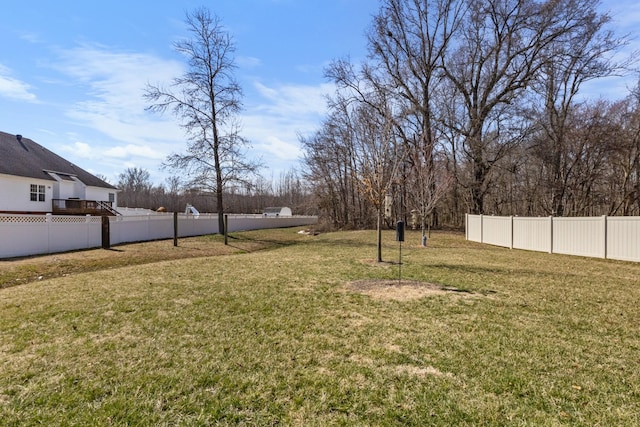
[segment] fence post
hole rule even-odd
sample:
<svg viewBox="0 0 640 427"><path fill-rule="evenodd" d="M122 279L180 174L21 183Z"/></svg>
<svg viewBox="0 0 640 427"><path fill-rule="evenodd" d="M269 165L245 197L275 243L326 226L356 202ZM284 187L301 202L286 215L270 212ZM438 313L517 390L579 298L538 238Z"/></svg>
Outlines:
<svg viewBox="0 0 640 427"><path fill-rule="evenodd" d="M607 257L607 243L608 238L607 227L607 216L603 214L602 218L603 228L603 258L606 259Z"/></svg>
<svg viewBox="0 0 640 427"><path fill-rule="evenodd" d="M469 215L468 213L465 213L465 240L469 241L468 233L469 235L469 223L468 219Z"/></svg>
<svg viewBox="0 0 640 427"><path fill-rule="evenodd" d="M511 229L510 238L510 249L513 249L514 231L514 217L512 214L510 217L510 231Z"/></svg>
<svg viewBox="0 0 640 427"><path fill-rule="evenodd" d="M552 254L553 252L553 216L549 216L549 224L550 238L550 242L549 253Z"/></svg>
<svg viewBox="0 0 640 427"><path fill-rule="evenodd" d="M224 245L228 245L228 214L224 214Z"/></svg>
<svg viewBox="0 0 640 427"><path fill-rule="evenodd" d="M109 218L106 214L101 217L102 219L102 248L105 249L110 249L110 226L109 228L110 223Z"/></svg>

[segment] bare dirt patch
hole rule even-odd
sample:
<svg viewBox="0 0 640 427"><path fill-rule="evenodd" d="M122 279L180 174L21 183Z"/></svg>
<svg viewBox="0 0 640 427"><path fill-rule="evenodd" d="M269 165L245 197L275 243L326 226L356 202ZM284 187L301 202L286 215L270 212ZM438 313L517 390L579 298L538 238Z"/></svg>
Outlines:
<svg viewBox="0 0 640 427"><path fill-rule="evenodd" d="M459 297L472 297L481 295L471 291L427 282L410 280L369 279L365 280L358 280L350 282L345 286L348 291L361 293L377 299L394 300L404 301L418 299L423 297L439 295L455 295Z"/></svg>

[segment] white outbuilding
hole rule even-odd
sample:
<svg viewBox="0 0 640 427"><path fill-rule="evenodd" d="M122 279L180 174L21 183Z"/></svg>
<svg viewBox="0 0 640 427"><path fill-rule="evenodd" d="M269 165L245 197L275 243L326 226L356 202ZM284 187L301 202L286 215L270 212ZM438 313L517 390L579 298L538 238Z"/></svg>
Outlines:
<svg viewBox="0 0 640 427"><path fill-rule="evenodd" d="M263 210L263 216L266 217L290 217L292 216L292 212L290 208L288 207L268 207Z"/></svg>

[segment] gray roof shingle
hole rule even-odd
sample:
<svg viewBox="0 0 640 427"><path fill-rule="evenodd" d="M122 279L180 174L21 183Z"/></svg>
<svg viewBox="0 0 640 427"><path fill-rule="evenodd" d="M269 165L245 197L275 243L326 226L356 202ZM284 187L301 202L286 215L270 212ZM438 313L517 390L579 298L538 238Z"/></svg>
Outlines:
<svg viewBox="0 0 640 427"><path fill-rule="evenodd" d="M52 171L75 176L86 185L104 188L117 188L115 187L47 149L30 139L23 137L19 141L16 135L0 132L0 174L4 174L55 181L46 171Z"/></svg>

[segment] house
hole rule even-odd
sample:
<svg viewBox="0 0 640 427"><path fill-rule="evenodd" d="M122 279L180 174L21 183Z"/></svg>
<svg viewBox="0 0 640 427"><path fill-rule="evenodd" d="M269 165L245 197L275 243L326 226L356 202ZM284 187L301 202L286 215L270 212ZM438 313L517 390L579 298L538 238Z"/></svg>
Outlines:
<svg viewBox="0 0 640 427"><path fill-rule="evenodd" d="M0 132L0 212L9 213L43 213L82 215L117 215L117 189L113 186L47 149L30 139L17 135Z"/></svg>

